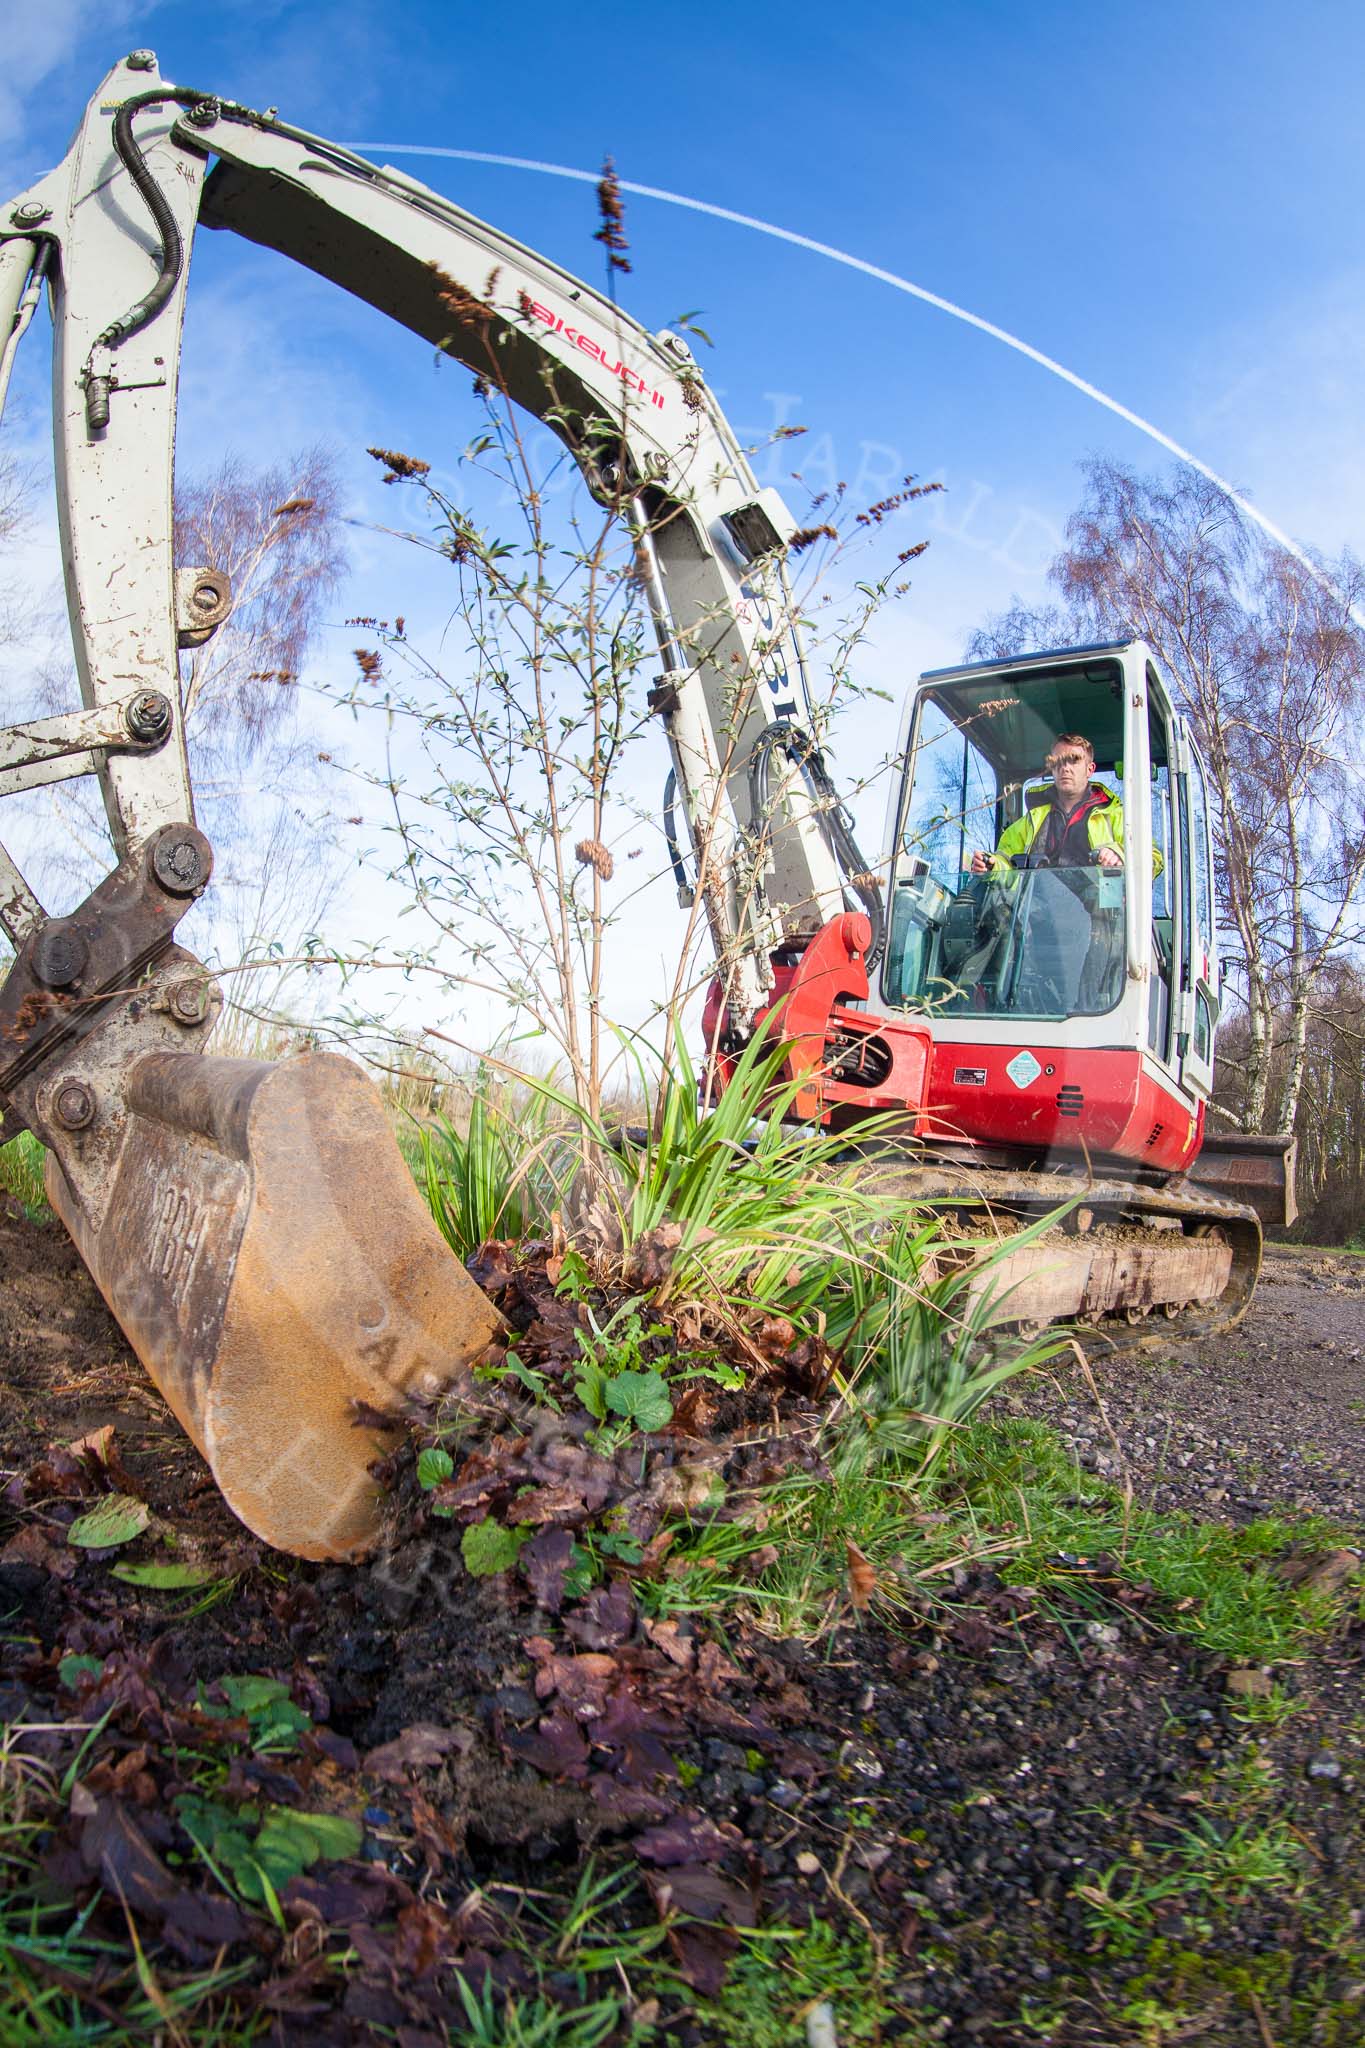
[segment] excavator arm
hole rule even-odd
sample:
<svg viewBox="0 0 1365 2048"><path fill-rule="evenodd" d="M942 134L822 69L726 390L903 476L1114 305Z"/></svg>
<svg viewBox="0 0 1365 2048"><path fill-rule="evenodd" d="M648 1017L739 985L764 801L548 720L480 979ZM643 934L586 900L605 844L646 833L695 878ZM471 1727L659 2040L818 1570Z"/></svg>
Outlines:
<svg viewBox="0 0 1365 2048"><path fill-rule="evenodd" d="M649 701L663 720L732 1031L746 1032L773 997L773 953L806 959L807 1065L817 1059L834 997L861 995L879 907L820 769L782 550L795 525L774 492L762 491L681 336L651 336L597 291L413 181L265 114L160 79L152 53L137 50L105 79L61 165L0 212L0 395L44 284L53 309L57 502L82 711L0 732L0 794L78 773L98 776L119 865L69 917L50 919L9 856L0 849L0 921L17 954L0 993L0 1097L50 1149L49 1193L126 1332L243 1520L275 1545L309 1556L355 1556L374 1539L377 1505L368 1466L382 1445L379 1424L406 1389L447 1384L496 1332L489 1305L446 1254L417 1199L373 1090L352 1062L319 1053L274 1066L204 1054L222 996L199 962L173 942L176 923L209 882L213 851L195 826L179 682L179 649L206 639L231 612L231 592L217 570L173 562L171 498L178 365L190 246L196 225L232 230L306 264L440 347L565 439L595 495L629 526L659 639L662 673ZM797 988L785 1014L805 1018Z"/></svg>

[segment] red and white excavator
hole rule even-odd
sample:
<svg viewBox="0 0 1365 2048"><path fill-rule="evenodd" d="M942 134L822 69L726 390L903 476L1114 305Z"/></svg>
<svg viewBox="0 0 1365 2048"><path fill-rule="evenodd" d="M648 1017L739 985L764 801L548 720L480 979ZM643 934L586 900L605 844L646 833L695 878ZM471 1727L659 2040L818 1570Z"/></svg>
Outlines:
<svg viewBox="0 0 1365 2048"><path fill-rule="evenodd" d="M784 556L796 522L753 472L680 335L647 333L603 295L421 185L265 113L165 81L141 49L109 72L60 165L0 211L0 392L44 290L55 334L54 422L60 527L82 709L0 731L0 795L79 774L99 778L118 864L76 911L54 919L0 849L0 922L16 953L0 992L0 1088L8 1133L26 1126L49 1148L48 1191L118 1320L243 1521L273 1544L305 1556L359 1556L376 1532L373 1411L445 1382L495 1334L494 1312L444 1248L414 1191L377 1096L354 1062L314 1052L275 1066L206 1053L222 993L173 934L210 879L212 850L196 827L182 725L178 650L204 640L230 614L232 595L216 567L174 561L170 492L182 318L194 226L231 230L309 266L465 363L562 436L594 493L628 523L658 634L662 674L649 699L666 732L693 863L674 845L681 886L700 890L719 969L707 1027L719 1075L766 1017L782 1033L802 1115L851 1134L873 1113L901 1113L906 1197L998 1221L1067 1205L1068 1230L1017 1255L1008 1312L1022 1321L1166 1311L1217 1328L1244 1309L1259 1265L1261 1218L1285 1220L1293 1182L1284 1140L1211 1144L1205 1125L1220 999L1205 775L1187 726L1141 643L1059 651L925 675L909 696L883 868L868 872L817 748ZM974 876L972 852L992 848L1027 805L1054 737L1082 731L1126 813L1123 866L1052 865L1036 850Z"/></svg>

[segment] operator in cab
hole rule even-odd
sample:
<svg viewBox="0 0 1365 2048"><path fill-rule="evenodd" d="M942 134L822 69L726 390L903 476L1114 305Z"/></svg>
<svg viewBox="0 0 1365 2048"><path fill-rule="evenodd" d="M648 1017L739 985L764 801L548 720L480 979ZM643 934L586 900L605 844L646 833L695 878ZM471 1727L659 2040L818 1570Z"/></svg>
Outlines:
<svg viewBox="0 0 1365 2048"><path fill-rule="evenodd" d="M993 854L977 849L970 860L972 875L995 874L998 880L1007 877L1013 856L1034 851L1061 865L1094 862L1104 869L1122 868L1124 860L1124 823L1122 802L1114 793L1092 779L1095 766L1094 746L1085 735L1073 733L1058 735L1044 764L1054 783L1049 800L1031 805L1020 818L1006 828Z"/></svg>

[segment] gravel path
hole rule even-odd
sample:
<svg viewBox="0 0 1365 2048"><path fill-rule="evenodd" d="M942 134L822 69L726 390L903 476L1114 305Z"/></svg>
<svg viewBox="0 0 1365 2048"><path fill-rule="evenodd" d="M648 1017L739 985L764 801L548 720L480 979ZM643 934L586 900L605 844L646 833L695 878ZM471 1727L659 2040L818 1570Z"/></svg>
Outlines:
<svg viewBox="0 0 1365 2048"><path fill-rule="evenodd" d="M1006 1394L1005 1407L1049 1421L1071 1442L1082 1465L1106 1478L1120 1479L1126 1466L1137 1494L1161 1509L1180 1507L1202 1517L1246 1521L1267 1513L1321 1513L1356 1529L1365 1526L1365 1257L1271 1247L1251 1311L1239 1327L1219 1338L1190 1343L1154 1338L1145 1350L1109 1351L1099 1341L1087 1347L1094 1387L1079 1364L1062 1358L1051 1371Z"/></svg>

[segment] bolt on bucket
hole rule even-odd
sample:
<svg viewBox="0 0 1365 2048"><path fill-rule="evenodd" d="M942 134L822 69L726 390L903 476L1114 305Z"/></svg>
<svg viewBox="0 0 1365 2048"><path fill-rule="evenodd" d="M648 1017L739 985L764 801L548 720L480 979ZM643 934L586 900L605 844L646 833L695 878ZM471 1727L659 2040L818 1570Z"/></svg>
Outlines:
<svg viewBox="0 0 1365 2048"><path fill-rule="evenodd" d="M278 1064L187 1053L150 1053L137 1060L122 1081L126 1120L109 1197L93 1220L54 1157L47 1168L48 1193L135 1351L206 1460L229 1506L252 1531L277 1548L314 1560L363 1556L378 1534L380 1491L367 1468L392 1442L373 1417L395 1411L406 1393L432 1394L451 1383L502 1327L496 1312L441 1239L401 1157L378 1093L358 1067L339 1055L312 1052Z"/></svg>

